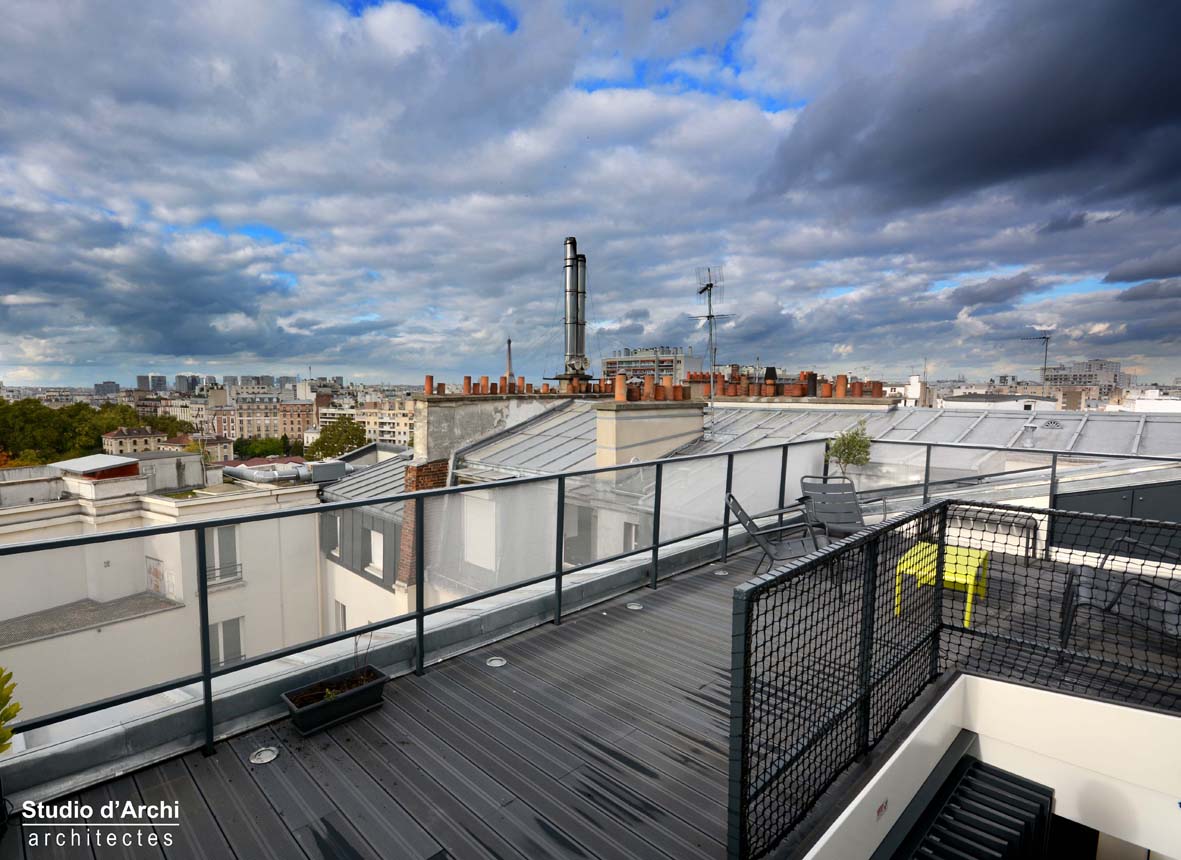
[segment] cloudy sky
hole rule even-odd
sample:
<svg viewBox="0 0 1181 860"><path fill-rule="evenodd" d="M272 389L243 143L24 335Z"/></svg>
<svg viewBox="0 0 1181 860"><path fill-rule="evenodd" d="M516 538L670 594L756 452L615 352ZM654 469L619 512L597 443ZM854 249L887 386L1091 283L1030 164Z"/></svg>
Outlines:
<svg viewBox="0 0 1181 860"><path fill-rule="evenodd" d="M129 382L137 371L340 373L363 379L404 381L501 371L504 338L512 336L517 367L535 377L559 369L563 237L575 234L589 259L590 358L627 346L705 343L694 295L696 266L722 264L727 288L719 358L898 377L927 360L932 375L1036 374L1041 344L1021 341L1037 325L1054 327L1051 358L1118 357L1149 378L1171 381L1181 370L1181 4L1156 0L905 0L901 2L426 0L415 2L94 2L6 0L0 35L0 378L9 384Z"/></svg>

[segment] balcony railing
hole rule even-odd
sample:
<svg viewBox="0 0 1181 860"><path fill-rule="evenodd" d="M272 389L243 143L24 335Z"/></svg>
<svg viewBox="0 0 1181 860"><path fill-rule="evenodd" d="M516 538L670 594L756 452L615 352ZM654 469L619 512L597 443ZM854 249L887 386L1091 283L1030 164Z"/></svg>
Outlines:
<svg viewBox="0 0 1181 860"><path fill-rule="evenodd" d="M78 626L101 639L102 649L60 642L68 663L45 657L55 640L43 638L0 648L0 662L16 670L26 717L13 730L23 735L182 688L199 688L205 748L213 748L215 681L224 689L238 677L257 680L264 665L370 634L378 636L409 629L413 644L412 669L421 674L429 661L425 627L446 612L552 584L548 618L560 624L574 585L614 568L639 573L655 589L675 552L702 546L726 559L733 542L743 539L724 502L730 492L750 511L769 511L793 502L803 475L827 473L823 439L433 490L0 546L5 593L31 601L45 593L45 571L61 575L81 596L109 604L116 584L127 607L116 620L138 623ZM882 441L873 446L883 460L857 477L867 497L886 496L892 508L911 508L930 498L989 486L995 475L1015 476L1030 498L1052 499L1065 455L1043 450ZM385 603L364 598L365 624L335 631L333 599L323 583L351 566ZM243 589L210 588L230 580L206 558L207 532L223 526L239 526L238 559L252 571ZM210 623L244 615L242 651L251 657L225 666L214 665L208 640ZM73 665L81 683L62 683L54 665ZM61 612L73 618L95 609L62 601ZM1070 461L1100 462L1114 455L1070 453ZM30 604L23 610L8 605L9 617L35 615L44 608ZM1118 457L1113 458L1181 464L1181 458ZM149 565L147 591L138 576L146 557ZM368 555L374 546L384 554L379 565ZM1044 510L1036 530L1047 533ZM341 573L341 589L353 584ZM305 666L318 656L298 657Z"/></svg>
<svg viewBox="0 0 1181 860"><path fill-rule="evenodd" d="M731 693L730 857L762 857L807 817L817 800L855 761L876 746L899 717L941 672L964 671L1119 703L1181 713L1181 524L1083 513L942 500L884 522L735 589ZM1053 529L1040 552L1030 547L1028 525L1036 536L1039 522Z"/></svg>

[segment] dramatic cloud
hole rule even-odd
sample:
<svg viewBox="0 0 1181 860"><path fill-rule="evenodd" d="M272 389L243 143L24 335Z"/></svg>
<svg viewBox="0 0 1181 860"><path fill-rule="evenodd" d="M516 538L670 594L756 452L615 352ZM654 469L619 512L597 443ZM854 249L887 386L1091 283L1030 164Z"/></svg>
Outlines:
<svg viewBox="0 0 1181 860"><path fill-rule="evenodd" d="M1021 193L1046 200L1064 196L1085 200L1138 199L1159 205L1181 203L1181 63L1176 63L1176 38L1181 29L1181 5L1146 0L1053 0L991 4L978 15L959 15L933 28L916 48L897 57L887 70L855 66L802 115L763 182L767 193L802 188L867 190L876 204L889 207L927 204L970 192L1011 184Z"/></svg>
<svg viewBox="0 0 1181 860"><path fill-rule="evenodd" d="M1165 249L1145 258L1130 261L1119 265L1112 269L1103 280L1109 283L1132 282L1157 278L1165 278L1181 276L1181 244L1169 249Z"/></svg>
<svg viewBox="0 0 1181 860"><path fill-rule="evenodd" d="M706 350L694 269L722 264L726 275L718 358L898 376L927 361L934 374L1036 373L1038 345L1020 341L1032 324L1056 326L1051 358L1120 357L1162 380L1180 375L1181 141L1181 6L1144 0L906 0L879 2L506 2L181 2L52 4L9 2L0 34L0 378L10 383L130 380L136 372L334 372L374 380L413 380L426 370L445 380L501 368L505 338L513 338L514 366L534 377L557 370L562 351L561 241L574 234L589 258L588 349L593 361L619 348L671 344Z"/></svg>

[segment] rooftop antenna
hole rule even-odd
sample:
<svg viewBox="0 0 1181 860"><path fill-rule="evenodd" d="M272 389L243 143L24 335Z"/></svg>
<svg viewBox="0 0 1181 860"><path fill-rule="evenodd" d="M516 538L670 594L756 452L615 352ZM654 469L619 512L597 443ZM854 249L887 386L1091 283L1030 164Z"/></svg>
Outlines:
<svg viewBox="0 0 1181 860"><path fill-rule="evenodd" d="M696 316L695 319L704 319L708 321L708 331L709 343L708 347L709 365L708 386L707 391L712 412L715 393L715 369L717 365L716 329L715 320L730 317L733 314L714 314L713 309L714 290L719 290L719 301L724 301L724 274L721 266L699 267L696 271L698 288L697 293L698 297L704 295L708 313L703 316Z"/></svg>
<svg viewBox="0 0 1181 860"><path fill-rule="evenodd" d="M1043 396L1048 396L1048 382L1047 378L1048 366L1048 351L1053 328L1039 328L1035 326L1035 330L1039 333L1036 335L1020 337L1019 339L1023 341L1042 341L1044 350L1042 371L1043 391Z"/></svg>

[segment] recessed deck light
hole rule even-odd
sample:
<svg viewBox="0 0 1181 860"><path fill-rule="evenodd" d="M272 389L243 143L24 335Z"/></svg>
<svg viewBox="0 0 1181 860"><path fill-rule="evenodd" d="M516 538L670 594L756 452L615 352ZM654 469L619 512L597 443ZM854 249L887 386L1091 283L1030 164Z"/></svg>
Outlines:
<svg viewBox="0 0 1181 860"><path fill-rule="evenodd" d="M507 662L506 658L496 656L487 658L486 663L489 668L499 668L505 666Z"/></svg>
<svg viewBox="0 0 1181 860"><path fill-rule="evenodd" d="M249 759L250 763L257 765L267 764L273 761L278 757L279 753L278 748L271 746L265 746L257 749L250 754Z"/></svg>
<svg viewBox="0 0 1181 860"><path fill-rule="evenodd" d="M729 571L725 569L715 569L713 572L715 576L723 577L729 575Z"/></svg>
<svg viewBox="0 0 1181 860"><path fill-rule="evenodd" d="M638 611L644 609L643 604L636 602L630 602L626 604L626 609L634 611Z"/></svg>

